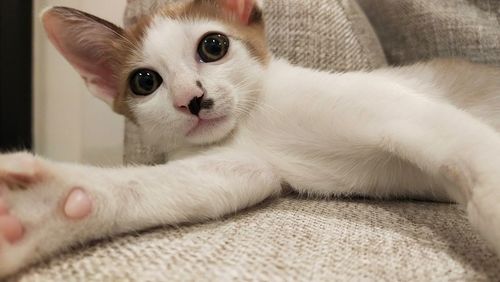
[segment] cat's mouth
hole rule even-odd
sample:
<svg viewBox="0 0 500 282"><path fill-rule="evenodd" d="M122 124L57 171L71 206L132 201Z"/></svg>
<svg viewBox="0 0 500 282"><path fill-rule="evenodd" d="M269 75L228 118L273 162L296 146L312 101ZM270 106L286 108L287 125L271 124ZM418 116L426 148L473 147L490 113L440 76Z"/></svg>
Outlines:
<svg viewBox="0 0 500 282"><path fill-rule="evenodd" d="M186 137L190 137L205 133L210 131L218 126L228 120L227 116L220 116L222 117L212 118L208 119L198 118L196 122L191 129L187 132Z"/></svg>

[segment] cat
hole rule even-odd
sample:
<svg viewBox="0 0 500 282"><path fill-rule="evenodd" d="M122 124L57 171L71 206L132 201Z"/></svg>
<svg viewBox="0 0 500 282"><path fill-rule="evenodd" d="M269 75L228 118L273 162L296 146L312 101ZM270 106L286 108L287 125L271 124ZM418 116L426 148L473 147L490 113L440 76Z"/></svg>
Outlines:
<svg viewBox="0 0 500 282"><path fill-rule="evenodd" d="M144 16L132 27L123 29L96 17L71 8L51 7L42 14L42 21L52 43L82 76L92 93L141 127L148 144L168 153L171 160L163 165L104 168L50 161L26 152L0 155L0 278L11 274L30 264L47 258L78 243L153 226L215 219L253 205L289 189L312 195L327 196L359 195L377 198L408 197L458 202L463 205L471 223L496 252L500 250L500 69L461 61L441 60L404 67L344 73L330 73L294 66L269 54L264 33L265 26L260 4L250 0L187 0L166 5L151 15Z"/></svg>

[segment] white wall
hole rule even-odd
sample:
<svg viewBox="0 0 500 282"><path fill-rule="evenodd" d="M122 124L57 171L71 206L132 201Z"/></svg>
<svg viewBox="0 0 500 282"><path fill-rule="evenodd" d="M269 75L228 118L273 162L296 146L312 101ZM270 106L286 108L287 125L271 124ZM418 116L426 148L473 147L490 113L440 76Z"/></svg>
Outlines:
<svg viewBox="0 0 500 282"><path fill-rule="evenodd" d="M36 153L55 160L78 162L107 165L121 163L123 148L123 135L124 123L123 118L113 113L106 104L89 94L83 82L79 76L47 40L40 23L39 14L45 7L61 5L80 9L108 20L116 24L121 25L126 0L35 0L34 5L34 149Z"/></svg>

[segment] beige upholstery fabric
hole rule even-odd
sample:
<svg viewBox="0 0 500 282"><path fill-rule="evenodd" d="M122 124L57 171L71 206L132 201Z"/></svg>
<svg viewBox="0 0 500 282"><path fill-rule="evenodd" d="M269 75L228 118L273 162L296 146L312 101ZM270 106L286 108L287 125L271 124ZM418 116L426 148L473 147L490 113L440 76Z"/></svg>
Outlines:
<svg viewBox="0 0 500 282"><path fill-rule="evenodd" d="M12 278L13 281L173 281L354 281L365 280L400 281L474 281L497 280L500 276L500 262L471 229L463 213L456 205L419 202L382 202L362 200L328 200L298 199L295 195L284 198L270 200L259 206L218 221L172 228L166 227L100 242L81 250L71 252L44 264L33 267ZM290 0L266 0L273 5L266 7L272 48L278 54L303 65L332 70L341 70L371 68L385 65L378 42L357 6L346 0L320 0L316 1ZM137 129L128 123L127 132L127 160L140 163L163 162L164 158L141 145ZM148 11L152 1L135 0L126 15L130 22L136 14Z"/></svg>
<svg viewBox="0 0 500 282"><path fill-rule="evenodd" d="M267 26L267 32L272 52L278 57L285 58L296 64L308 67L331 71L341 71L378 68L386 64L382 49L373 30L358 5L354 1L338 0L316 0L312 1L294 0L274 0L265 2L264 10ZM125 163L152 163L164 161L167 157L154 151L154 148L143 145L140 136L140 128L128 121L126 125L125 150ZM131 23L139 15L155 9L162 3L168 2L170 0L129 0L130 4L126 14L126 24Z"/></svg>
<svg viewBox="0 0 500 282"><path fill-rule="evenodd" d="M405 64L425 59L437 57L464 57L476 62L498 65L500 66L500 0L457 0L449 1L427 0L358 0L373 24L383 45L389 64Z"/></svg>
<svg viewBox="0 0 500 282"><path fill-rule="evenodd" d="M471 230L463 214L455 205L419 202L380 202L357 200L309 200L290 197L269 201L257 207L222 220L176 228L164 228L121 237L110 241L100 242L91 247L64 255L47 263L30 269L22 275L11 279L25 281L232 281L367 281L474 281L497 280L500 276L500 262Z"/></svg>

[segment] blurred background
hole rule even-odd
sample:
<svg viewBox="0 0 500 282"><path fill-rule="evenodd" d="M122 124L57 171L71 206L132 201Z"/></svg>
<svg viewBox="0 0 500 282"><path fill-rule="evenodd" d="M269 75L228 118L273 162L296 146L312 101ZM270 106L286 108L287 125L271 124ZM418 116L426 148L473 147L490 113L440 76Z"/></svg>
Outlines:
<svg viewBox="0 0 500 282"><path fill-rule="evenodd" d="M0 91L0 152L24 149L28 149L46 157L57 160L106 165L121 163L123 151L123 137L124 121L122 117L113 113L106 104L89 94L81 78L47 40L38 17L45 7L60 5L76 8L106 19L121 26L126 0L2 0L0 0L0 60L1 64Z"/></svg>

